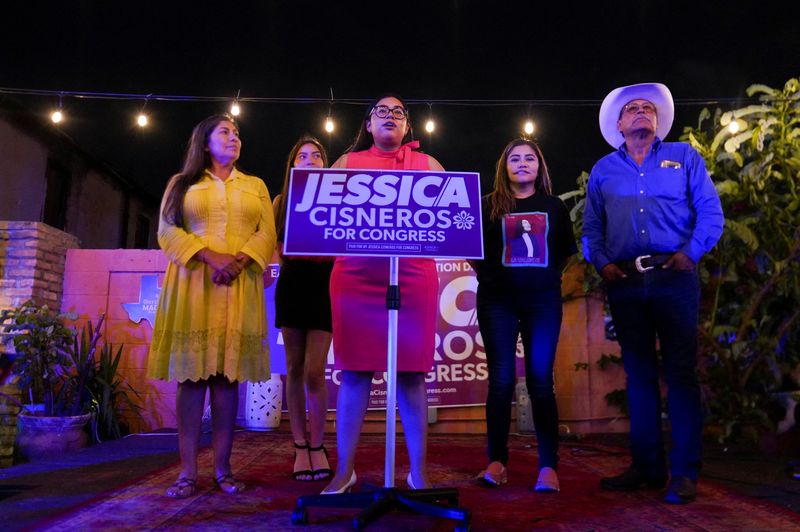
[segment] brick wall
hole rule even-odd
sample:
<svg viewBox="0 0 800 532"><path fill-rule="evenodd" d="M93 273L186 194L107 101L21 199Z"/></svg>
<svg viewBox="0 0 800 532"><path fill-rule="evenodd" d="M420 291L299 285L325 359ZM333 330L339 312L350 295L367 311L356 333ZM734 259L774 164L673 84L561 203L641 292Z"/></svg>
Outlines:
<svg viewBox="0 0 800 532"><path fill-rule="evenodd" d="M17 416L20 410L18 403L21 397L21 393L16 383L9 383L4 385L0 385L0 468L12 466L16 431Z"/></svg>
<svg viewBox="0 0 800 532"><path fill-rule="evenodd" d="M40 222L16 221L0 221L0 308L8 308L15 307L29 299L34 299L38 305L46 304L57 311L61 307L63 278L67 250L79 247L78 238Z"/></svg>

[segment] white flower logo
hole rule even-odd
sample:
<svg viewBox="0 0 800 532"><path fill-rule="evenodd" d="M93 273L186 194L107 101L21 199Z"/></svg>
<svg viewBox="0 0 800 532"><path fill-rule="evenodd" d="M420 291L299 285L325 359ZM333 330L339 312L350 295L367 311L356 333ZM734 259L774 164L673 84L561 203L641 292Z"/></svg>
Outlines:
<svg viewBox="0 0 800 532"><path fill-rule="evenodd" d="M470 214L465 211L461 211L453 217L453 221L457 229L462 230L470 230L474 224L475 218Z"/></svg>

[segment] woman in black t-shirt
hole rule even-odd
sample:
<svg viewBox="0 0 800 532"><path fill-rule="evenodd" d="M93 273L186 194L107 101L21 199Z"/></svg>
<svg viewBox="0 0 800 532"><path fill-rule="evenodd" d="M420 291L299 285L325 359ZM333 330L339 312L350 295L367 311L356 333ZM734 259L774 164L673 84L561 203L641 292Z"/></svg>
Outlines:
<svg viewBox="0 0 800 532"><path fill-rule="evenodd" d="M515 387L517 339L520 334L523 346L527 389L531 401L539 455L539 474L534 490L542 492L560 491L556 472L558 460L558 416L554 390L553 367L562 318L561 274L567 260L577 249L567 208L559 198L553 195L549 174L540 147L528 139L516 139L507 145L497 163L493 192L482 198L485 259L473 263L478 278L477 305L479 325L485 347L489 378L489 387L486 408L489 465L478 477L484 483L495 487L507 482L508 440L512 399Z"/></svg>

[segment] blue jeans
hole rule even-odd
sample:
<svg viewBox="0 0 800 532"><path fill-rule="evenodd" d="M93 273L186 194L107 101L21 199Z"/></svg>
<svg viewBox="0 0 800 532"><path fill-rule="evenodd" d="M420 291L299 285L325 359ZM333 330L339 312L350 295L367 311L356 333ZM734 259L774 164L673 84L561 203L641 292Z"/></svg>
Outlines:
<svg viewBox="0 0 800 532"><path fill-rule="evenodd" d="M661 396L658 377L659 370L656 352L656 337L659 341L665 380L668 388L667 396L672 433L673 447L670 453L670 471L673 476L685 476L696 480L701 463L701 438L703 415L696 369L699 286L697 273L656 268L644 274L629 273L627 278L610 283L607 288L608 299L627 377L627 390L630 418L630 443L634 467L647 474L660 475L666 473L661 415Z"/></svg>
<svg viewBox="0 0 800 532"><path fill-rule="evenodd" d="M516 355L517 337L521 334L523 346L527 389L531 402L539 456L539 467L557 468L558 458L558 415L554 389L553 368L562 317L562 307L560 286L547 291L531 292L504 295L488 294L479 285L477 295L477 310L480 329L486 353L489 381L486 411L489 461L501 461L506 466L508 459L508 436L510 427L511 405L516 382Z"/></svg>

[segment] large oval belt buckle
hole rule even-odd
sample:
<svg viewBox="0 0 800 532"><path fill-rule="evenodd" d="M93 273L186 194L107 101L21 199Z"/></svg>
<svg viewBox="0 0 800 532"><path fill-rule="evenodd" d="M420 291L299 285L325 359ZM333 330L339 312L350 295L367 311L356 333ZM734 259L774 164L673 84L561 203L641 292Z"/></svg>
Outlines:
<svg viewBox="0 0 800 532"><path fill-rule="evenodd" d="M635 258L634 262L636 269L639 273L644 273L654 268L654 266L643 266L642 263L643 260L651 258L651 255L643 255Z"/></svg>

